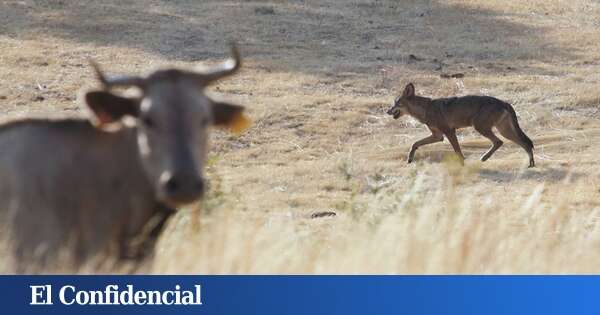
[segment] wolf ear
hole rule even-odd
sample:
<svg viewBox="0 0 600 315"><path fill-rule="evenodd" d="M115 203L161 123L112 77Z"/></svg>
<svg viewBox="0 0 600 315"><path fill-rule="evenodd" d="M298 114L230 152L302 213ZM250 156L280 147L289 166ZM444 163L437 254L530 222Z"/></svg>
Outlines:
<svg viewBox="0 0 600 315"><path fill-rule="evenodd" d="M123 97L104 91L92 91L85 94L85 101L87 105L91 110L95 117L97 126L101 126L116 122L125 116L131 116L133 117L138 116L139 110L139 105L137 100Z"/></svg>
<svg viewBox="0 0 600 315"><path fill-rule="evenodd" d="M407 84L404 90L403 95L404 97L409 98L415 96L415 89L413 84L412 83L408 83L410 84Z"/></svg>

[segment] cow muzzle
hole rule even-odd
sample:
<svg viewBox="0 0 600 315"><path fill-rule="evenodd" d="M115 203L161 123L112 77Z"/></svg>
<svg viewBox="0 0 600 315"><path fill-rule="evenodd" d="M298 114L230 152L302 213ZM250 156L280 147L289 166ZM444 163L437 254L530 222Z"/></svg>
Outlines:
<svg viewBox="0 0 600 315"><path fill-rule="evenodd" d="M160 188L162 197L167 204L175 206L182 206L197 201L203 197L205 190L205 184L201 177L195 174L177 173L164 172L160 178Z"/></svg>

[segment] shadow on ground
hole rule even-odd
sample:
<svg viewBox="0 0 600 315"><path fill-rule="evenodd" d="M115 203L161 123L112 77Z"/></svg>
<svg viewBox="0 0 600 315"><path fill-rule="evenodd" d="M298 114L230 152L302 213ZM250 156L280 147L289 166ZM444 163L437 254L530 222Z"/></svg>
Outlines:
<svg viewBox="0 0 600 315"><path fill-rule="evenodd" d="M584 176L584 174L566 169L547 167L537 167L539 168L529 169L523 172L518 170L512 171L506 171L487 169L482 169L478 172L480 177L486 179L496 182L505 183L511 182L517 180L532 180L548 182L557 182L565 180L575 181Z"/></svg>
<svg viewBox="0 0 600 315"><path fill-rule="evenodd" d="M302 1L199 1L183 0L115 1L95 1L28 0L24 1L5 1L0 4L0 34L14 38L36 38L36 34L49 34L54 37L102 46L116 46L138 49L162 56L170 60L193 61L226 56L225 42L233 38L241 43L244 54L275 71L320 72L344 72L377 73L385 66L402 65L411 69L439 72L455 64L475 64L493 71L506 70L505 65L521 61L543 60L558 57L566 57L573 51L559 48L541 36L543 30L510 21L503 13L460 5L451 5L435 1L322 1L315 3Z"/></svg>

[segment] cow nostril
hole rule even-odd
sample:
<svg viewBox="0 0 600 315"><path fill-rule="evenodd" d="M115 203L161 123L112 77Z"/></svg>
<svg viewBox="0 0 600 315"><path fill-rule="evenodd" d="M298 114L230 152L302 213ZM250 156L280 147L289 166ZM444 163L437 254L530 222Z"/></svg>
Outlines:
<svg viewBox="0 0 600 315"><path fill-rule="evenodd" d="M180 185L178 181L175 176L171 176L165 183L165 187L166 191L170 194L177 192L177 189L178 191Z"/></svg>

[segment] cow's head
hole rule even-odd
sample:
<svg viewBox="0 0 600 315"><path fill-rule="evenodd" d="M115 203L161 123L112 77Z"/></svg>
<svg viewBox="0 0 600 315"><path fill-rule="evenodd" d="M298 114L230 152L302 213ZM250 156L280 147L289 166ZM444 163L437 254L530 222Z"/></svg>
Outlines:
<svg viewBox="0 0 600 315"><path fill-rule="evenodd" d="M235 73L240 68L240 57L236 47L232 46L233 58L209 71L200 73L173 69L156 71L145 77L107 77L95 66L98 78L104 86L104 90L90 91L85 96L85 100L94 115L97 125L102 126L120 121L127 116L136 120L137 144L144 168L160 200L173 206L184 205L199 199L204 193L203 167L206 160L208 128L212 125L238 129L247 123L242 113L244 109L242 106L213 101L204 94L204 88L211 83ZM111 93L110 88L117 87L138 87L142 92L140 97L130 98Z"/></svg>

